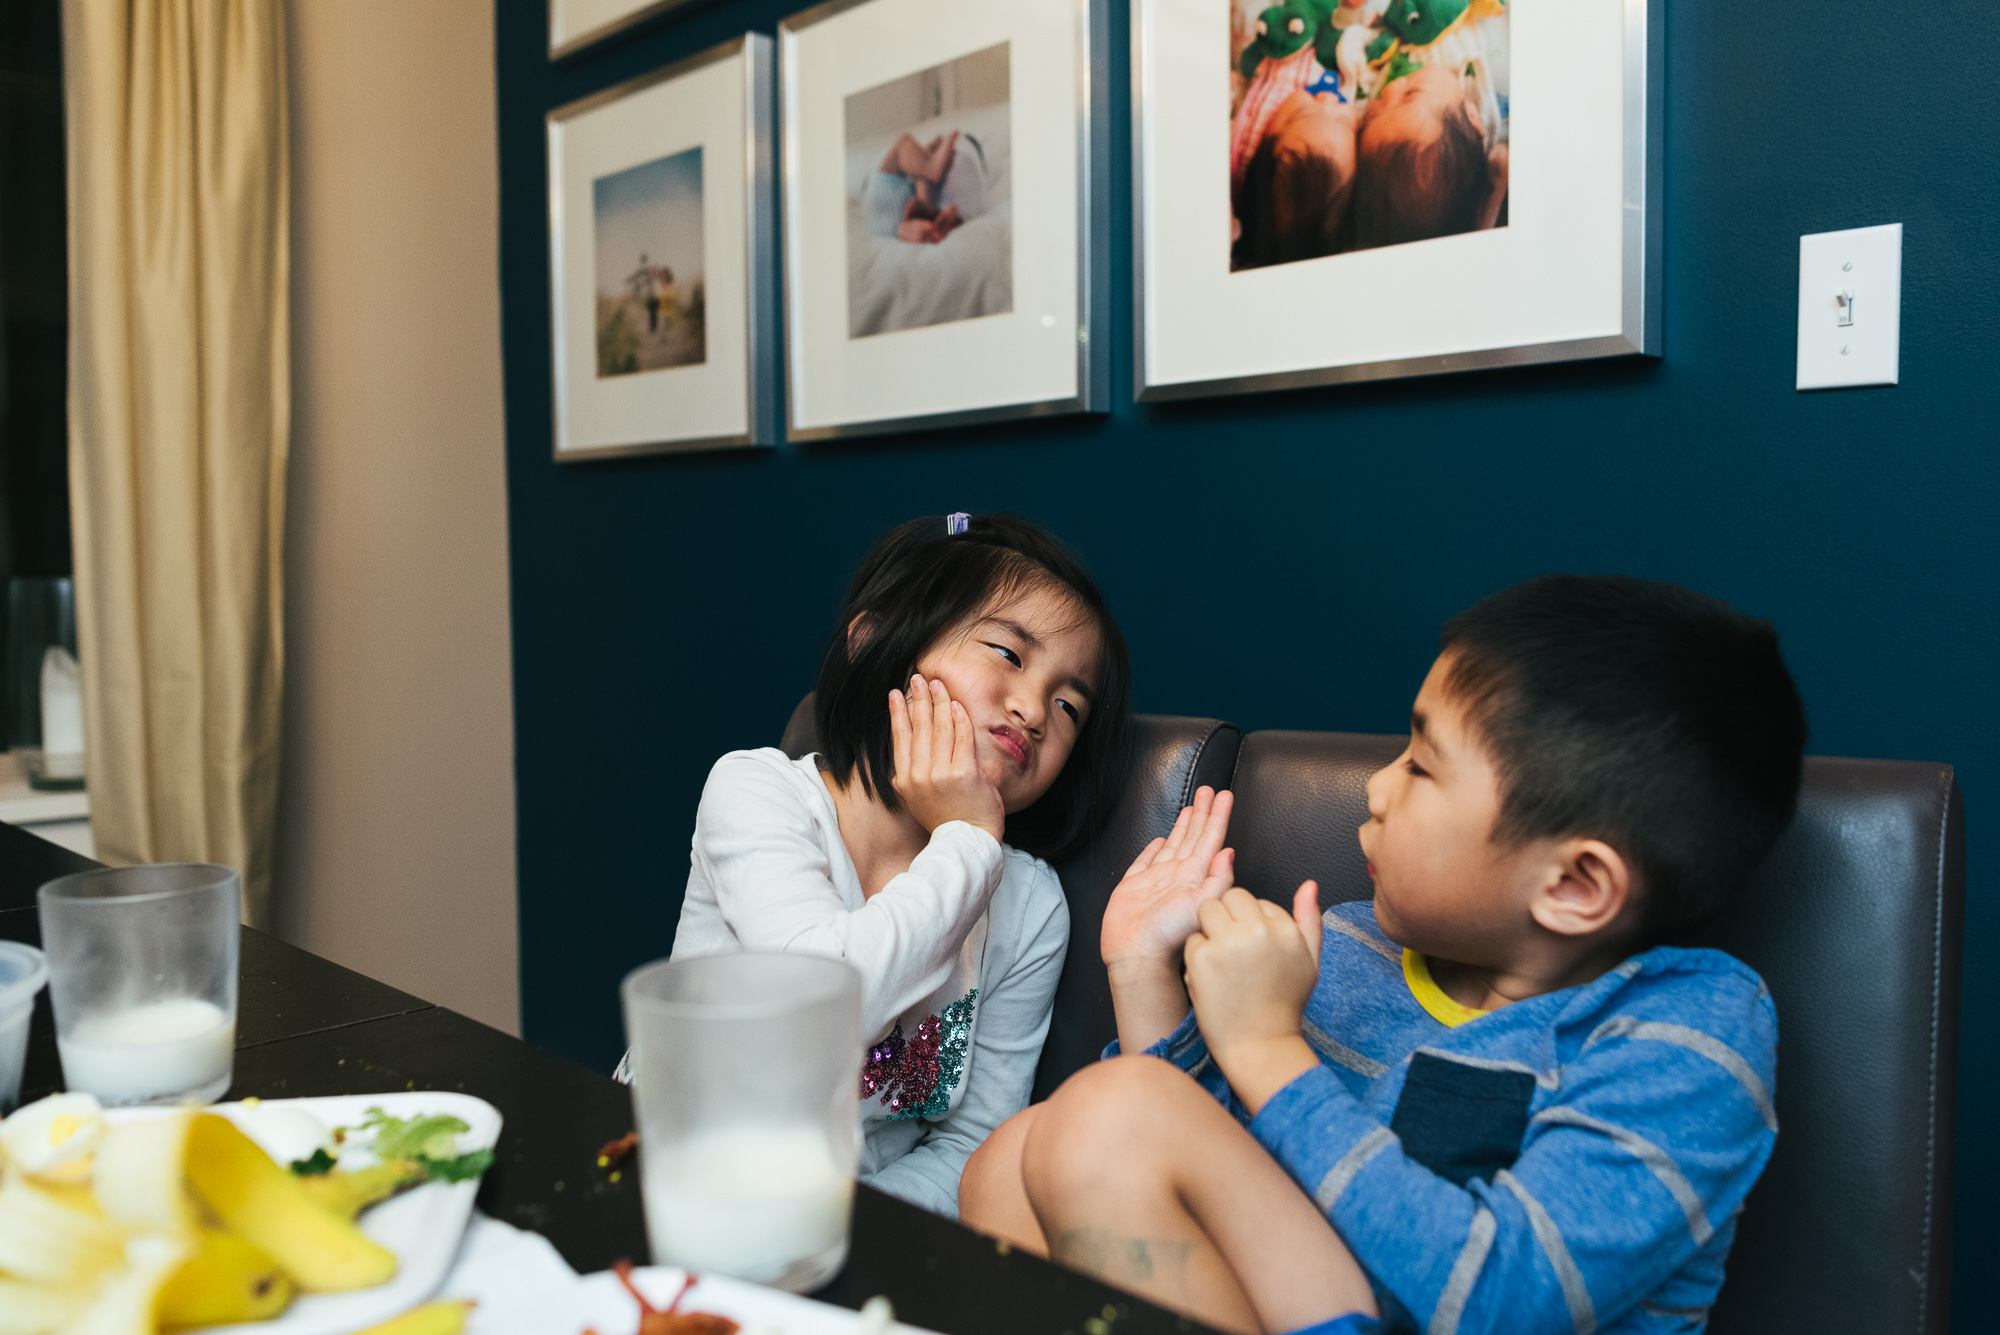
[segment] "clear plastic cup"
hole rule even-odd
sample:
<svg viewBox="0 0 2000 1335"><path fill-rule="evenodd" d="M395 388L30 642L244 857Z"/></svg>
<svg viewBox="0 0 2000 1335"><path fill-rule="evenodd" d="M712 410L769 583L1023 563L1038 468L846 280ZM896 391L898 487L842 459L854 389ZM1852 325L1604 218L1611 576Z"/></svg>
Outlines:
<svg viewBox="0 0 2000 1335"><path fill-rule="evenodd" d="M43 952L23 944L0 940L0 1115L11 1111L18 1103L34 1000L48 977Z"/></svg>
<svg viewBox="0 0 2000 1335"><path fill-rule="evenodd" d="M841 961L801 955L738 954L656 962L628 974L622 986L648 1232L654 1262L733 1276L800 1293L815 1289L836 1275L846 1259L860 1131L858 1090L862 1056L859 973Z"/></svg>
<svg viewBox="0 0 2000 1335"><path fill-rule="evenodd" d="M106 1106L211 1102L226 1092L233 1074L242 888L235 870L217 864L179 863L99 870L57 878L39 888L38 905L64 1080L70 1090L92 1093Z"/></svg>

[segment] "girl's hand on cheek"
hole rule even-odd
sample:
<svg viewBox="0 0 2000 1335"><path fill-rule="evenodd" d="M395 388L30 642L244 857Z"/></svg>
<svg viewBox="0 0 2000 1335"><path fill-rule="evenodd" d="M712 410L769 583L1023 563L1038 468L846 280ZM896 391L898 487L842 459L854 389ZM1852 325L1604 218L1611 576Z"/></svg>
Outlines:
<svg viewBox="0 0 2000 1335"><path fill-rule="evenodd" d="M981 774L976 762L974 733L968 711L951 698L941 682L913 676L909 692L890 691L889 702L895 770L891 786L916 820L929 832L954 819L974 825L1000 840L1004 832L1005 810L998 789Z"/></svg>

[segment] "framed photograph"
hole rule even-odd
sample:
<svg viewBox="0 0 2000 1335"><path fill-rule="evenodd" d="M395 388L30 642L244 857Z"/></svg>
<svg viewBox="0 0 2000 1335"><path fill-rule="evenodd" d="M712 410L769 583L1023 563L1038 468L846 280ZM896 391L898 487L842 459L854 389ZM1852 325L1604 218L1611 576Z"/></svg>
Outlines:
<svg viewBox="0 0 2000 1335"><path fill-rule="evenodd" d="M770 116L772 41L750 33L697 56L553 111L548 116L555 459L562 461L661 451L772 444L778 435L774 351L776 333Z"/></svg>
<svg viewBox="0 0 2000 1335"><path fill-rule="evenodd" d="M1544 0L1133 0L1137 399L1165 400L1583 358L1658 353L1663 0Z"/></svg>
<svg viewBox="0 0 2000 1335"><path fill-rule="evenodd" d="M1105 220L1104 150L1106 33L1103 0L1017 0L976 6L937 0L835 0L785 20L779 34L789 439L813 440L1040 415L1108 410L1109 385L1102 324L1108 307Z"/></svg>
<svg viewBox="0 0 2000 1335"><path fill-rule="evenodd" d="M658 16L679 11L692 11L715 0L548 0L549 22L549 59L555 59L567 56L602 39Z"/></svg>

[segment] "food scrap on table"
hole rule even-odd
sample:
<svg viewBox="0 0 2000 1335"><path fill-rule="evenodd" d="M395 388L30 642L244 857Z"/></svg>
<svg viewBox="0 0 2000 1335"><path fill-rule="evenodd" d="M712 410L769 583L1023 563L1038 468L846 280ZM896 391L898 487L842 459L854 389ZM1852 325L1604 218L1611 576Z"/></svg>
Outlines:
<svg viewBox="0 0 2000 1335"><path fill-rule="evenodd" d="M679 1305L698 1280L697 1275L687 1274L679 1290L665 1310L655 1309L632 1280L633 1264L628 1260L621 1260L613 1266L614 1273L640 1307L637 1335L735 1335L741 1328L736 1321L716 1314L696 1312L679 1312ZM596 1335L595 1331L586 1331L584 1335Z"/></svg>

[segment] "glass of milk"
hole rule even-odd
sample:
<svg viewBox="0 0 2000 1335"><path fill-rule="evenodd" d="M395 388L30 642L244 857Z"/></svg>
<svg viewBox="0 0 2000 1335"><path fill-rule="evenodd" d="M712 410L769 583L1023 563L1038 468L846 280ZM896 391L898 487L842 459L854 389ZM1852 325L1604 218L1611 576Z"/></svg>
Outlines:
<svg viewBox="0 0 2000 1335"><path fill-rule="evenodd" d="M783 954L737 954L655 962L628 975L622 986L648 1232L655 1263L729 1275L800 1293L818 1288L838 1273L846 1258L860 1131L857 1096L862 1056L859 972L839 960Z"/></svg>
<svg viewBox="0 0 2000 1335"><path fill-rule="evenodd" d="M68 1090L92 1093L106 1106L211 1102L221 1097L231 1082L235 1039L241 897L239 875L225 865L182 863L107 869L61 877L39 888L38 907L62 1068Z"/></svg>

